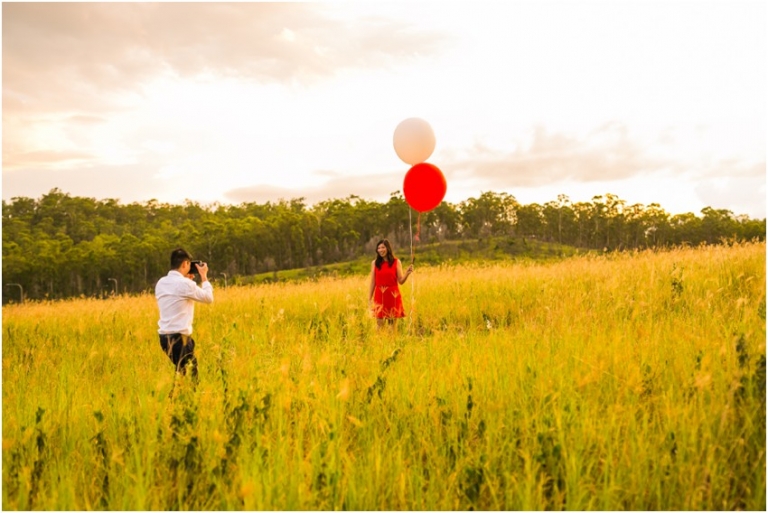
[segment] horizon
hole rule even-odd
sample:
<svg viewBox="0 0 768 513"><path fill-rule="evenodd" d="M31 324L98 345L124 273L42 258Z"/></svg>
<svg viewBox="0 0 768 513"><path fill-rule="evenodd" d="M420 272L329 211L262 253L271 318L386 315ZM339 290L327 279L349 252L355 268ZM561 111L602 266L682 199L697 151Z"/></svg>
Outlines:
<svg viewBox="0 0 768 513"><path fill-rule="evenodd" d="M3 43L3 199L41 197L56 188L72 196L133 203L157 202L233 205L305 198L305 204L357 196L368 201L385 201L398 190L409 165L399 160L392 146L393 131L401 120L418 116L432 125L437 148L427 161L441 168L448 182L445 201L454 205L485 192L508 193L521 204L546 203L564 193L574 204L612 193L629 205L658 203L668 214L697 213L707 206L756 219L766 218L766 3L757 1L689 3L515 1L440 4L428 3L105 3L4 3L2 10Z"/></svg>

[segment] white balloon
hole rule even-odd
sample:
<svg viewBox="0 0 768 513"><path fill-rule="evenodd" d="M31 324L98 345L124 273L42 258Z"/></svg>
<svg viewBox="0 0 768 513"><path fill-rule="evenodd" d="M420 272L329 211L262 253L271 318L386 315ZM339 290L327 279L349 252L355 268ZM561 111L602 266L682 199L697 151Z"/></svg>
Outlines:
<svg viewBox="0 0 768 513"><path fill-rule="evenodd" d="M396 127L393 139L394 149L401 160L408 164L413 165L423 162L430 157L434 150L436 142L434 133L430 125L425 120L418 118L408 118L403 121Z"/></svg>

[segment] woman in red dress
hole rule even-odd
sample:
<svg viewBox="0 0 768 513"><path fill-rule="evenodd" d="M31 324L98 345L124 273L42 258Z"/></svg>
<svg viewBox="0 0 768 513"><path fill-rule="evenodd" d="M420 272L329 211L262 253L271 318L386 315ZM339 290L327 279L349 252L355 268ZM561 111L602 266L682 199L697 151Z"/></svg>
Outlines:
<svg viewBox="0 0 768 513"><path fill-rule="evenodd" d="M403 273L401 262L394 255L388 240L384 239L377 243L377 257L372 262L370 280L369 298L379 327L383 326L385 318L392 324L396 318L401 318L405 316L402 300L398 285L404 284L409 276L413 271L413 264Z"/></svg>

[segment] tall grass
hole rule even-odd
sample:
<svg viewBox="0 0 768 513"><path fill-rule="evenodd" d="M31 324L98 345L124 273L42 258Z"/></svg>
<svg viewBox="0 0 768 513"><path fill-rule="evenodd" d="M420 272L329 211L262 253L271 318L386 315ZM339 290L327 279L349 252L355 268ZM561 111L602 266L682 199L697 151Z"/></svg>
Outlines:
<svg viewBox="0 0 768 513"><path fill-rule="evenodd" d="M457 509L627 509L764 510L766 506L765 407L765 244L576 257L559 263L471 265L419 269L402 289L409 317L393 330L377 330L367 311L367 276L215 290L216 303L196 307L195 334L201 379L196 390L186 378L176 378L156 336L157 311L153 296L16 305L3 307L3 509L275 509L434 510Z"/></svg>

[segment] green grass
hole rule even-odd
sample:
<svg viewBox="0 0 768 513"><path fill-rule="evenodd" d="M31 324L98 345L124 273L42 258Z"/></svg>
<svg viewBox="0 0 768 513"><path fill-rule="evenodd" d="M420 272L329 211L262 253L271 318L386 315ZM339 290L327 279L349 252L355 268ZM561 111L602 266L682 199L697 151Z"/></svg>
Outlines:
<svg viewBox="0 0 768 513"><path fill-rule="evenodd" d="M762 510L766 509L765 410L765 244L745 244L670 251L580 256L561 261L492 261L482 264L421 266L402 290L408 318L395 331L378 329L367 311L367 269L357 276L217 289L215 304L197 306L195 330L200 364L200 385L193 391L187 379L177 379L155 336L157 313L153 296L16 305L3 307L3 509L129 509L133 510L214 509L377 509Z"/></svg>

